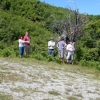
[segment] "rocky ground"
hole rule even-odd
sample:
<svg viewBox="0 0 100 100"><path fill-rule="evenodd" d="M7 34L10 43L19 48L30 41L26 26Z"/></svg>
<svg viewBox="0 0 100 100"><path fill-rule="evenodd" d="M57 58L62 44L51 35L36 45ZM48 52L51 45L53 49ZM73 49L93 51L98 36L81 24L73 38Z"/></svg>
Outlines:
<svg viewBox="0 0 100 100"><path fill-rule="evenodd" d="M9 60L0 59L0 93L2 93L4 95L8 95L12 97L11 100L100 100L100 80L98 80L91 78L91 74L86 74L79 71L74 71L70 70L67 68L57 66L51 67L47 67L48 65L36 63L35 62L32 64L27 64L26 62L22 61L21 63L8 61ZM10 100L8 99L7 99L5 100ZM66 66L68 66L67 64ZM2 100L1 98L0 100Z"/></svg>

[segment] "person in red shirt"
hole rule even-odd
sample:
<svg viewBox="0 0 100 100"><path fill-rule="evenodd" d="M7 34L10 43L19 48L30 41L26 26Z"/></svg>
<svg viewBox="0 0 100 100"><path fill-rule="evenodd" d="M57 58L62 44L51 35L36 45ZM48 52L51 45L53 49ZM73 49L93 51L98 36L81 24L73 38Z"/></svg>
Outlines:
<svg viewBox="0 0 100 100"><path fill-rule="evenodd" d="M25 43L25 47L24 47L26 54L26 55L30 53L30 38L28 32L26 32L24 37L24 41L29 41L29 43Z"/></svg>

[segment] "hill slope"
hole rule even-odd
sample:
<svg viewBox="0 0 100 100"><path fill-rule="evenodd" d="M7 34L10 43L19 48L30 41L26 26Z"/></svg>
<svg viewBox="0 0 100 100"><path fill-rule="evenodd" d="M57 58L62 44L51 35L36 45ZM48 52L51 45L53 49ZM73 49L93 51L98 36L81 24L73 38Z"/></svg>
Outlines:
<svg viewBox="0 0 100 100"><path fill-rule="evenodd" d="M9 98L9 100L19 100L17 99L24 100L66 100L99 100L100 98L100 80L96 80L92 78L93 76L94 75L90 74L83 73L78 70L74 70L70 69L69 65L60 65L48 63L48 66L46 63L34 60L32 61L29 59L16 59L0 58L0 100L4 100L7 98ZM74 65L73 67L75 67Z"/></svg>
<svg viewBox="0 0 100 100"><path fill-rule="evenodd" d="M66 8L65 9L63 8L52 6L48 4L41 2L38 0L1 0L0 5L0 56L9 57L17 57L19 56L18 45L18 39L19 35L24 35L26 31L28 31L31 38L31 52L29 57L34 58L41 60L47 60L48 58L47 52L48 50L47 43L50 38L53 36L57 44L57 38L63 34L65 35L66 39L69 39L65 42L67 42L70 40L75 40L76 42L75 49L76 47L75 54L75 62L84 66L96 67L99 71L100 69L100 19L100 15L96 16L91 15L79 14L78 12L70 10ZM57 56L58 52L56 47L55 53L55 57L59 57ZM54 58L50 58L50 59L54 61ZM56 61L58 61L58 59L55 60Z"/></svg>
<svg viewBox="0 0 100 100"><path fill-rule="evenodd" d="M24 35L26 31L28 31L31 38L31 54L32 58L35 54L40 54L41 56L46 57L47 53L47 41L52 37L56 38L58 35L51 32L49 28L50 22L51 24L54 19L54 18L58 20L62 20L66 18L66 16L69 11L68 9L59 8L52 6L49 5L36 0L16 0L18 1L12 0L1 0L0 5L0 40L0 55L3 56L19 56L18 53L18 38L20 35ZM5 54L7 53L8 55Z"/></svg>

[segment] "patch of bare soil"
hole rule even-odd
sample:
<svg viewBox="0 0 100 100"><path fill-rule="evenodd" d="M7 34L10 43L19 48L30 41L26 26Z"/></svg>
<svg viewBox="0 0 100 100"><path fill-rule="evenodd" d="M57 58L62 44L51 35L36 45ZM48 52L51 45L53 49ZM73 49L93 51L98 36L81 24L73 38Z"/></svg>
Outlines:
<svg viewBox="0 0 100 100"><path fill-rule="evenodd" d="M7 61L1 59L0 62L0 93L2 93L6 95L10 95L13 99L14 100L100 100L100 80L97 80L89 78L90 75L86 74L83 74L79 72L74 72L64 68L60 68L56 66L54 66L54 68L47 67L46 65L32 64L27 65L25 62L18 64L20 63L16 63ZM1 98L0 100L2 100Z"/></svg>

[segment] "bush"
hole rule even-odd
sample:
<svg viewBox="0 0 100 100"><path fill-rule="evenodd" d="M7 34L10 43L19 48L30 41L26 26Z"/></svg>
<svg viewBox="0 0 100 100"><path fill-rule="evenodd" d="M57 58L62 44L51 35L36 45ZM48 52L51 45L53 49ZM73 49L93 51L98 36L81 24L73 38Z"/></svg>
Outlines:
<svg viewBox="0 0 100 100"><path fill-rule="evenodd" d="M61 61L59 57L55 57L55 61L60 64L61 64Z"/></svg>
<svg viewBox="0 0 100 100"><path fill-rule="evenodd" d="M83 53L81 48L79 47L77 47L75 53L75 59L79 61L81 60L82 56Z"/></svg>
<svg viewBox="0 0 100 100"><path fill-rule="evenodd" d="M10 50L8 49L4 49L2 53L3 57L8 57L12 54Z"/></svg>
<svg viewBox="0 0 100 100"><path fill-rule="evenodd" d="M44 57L47 57L47 52L45 51L41 51L41 55Z"/></svg>
<svg viewBox="0 0 100 100"><path fill-rule="evenodd" d="M96 67L98 70L100 67L100 63L99 62L91 61L82 60L78 63L82 66L92 67Z"/></svg>
<svg viewBox="0 0 100 100"><path fill-rule="evenodd" d="M40 54L36 54L35 53L34 58L38 60L43 60L44 59L42 55Z"/></svg>
<svg viewBox="0 0 100 100"><path fill-rule="evenodd" d="M47 58L47 61L54 61L54 57L51 55L50 54Z"/></svg>
<svg viewBox="0 0 100 100"><path fill-rule="evenodd" d="M86 60L80 60L79 65L83 66L87 66L87 64Z"/></svg>
<svg viewBox="0 0 100 100"><path fill-rule="evenodd" d="M95 68L98 70L100 70L100 65L99 65Z"/></svg>

